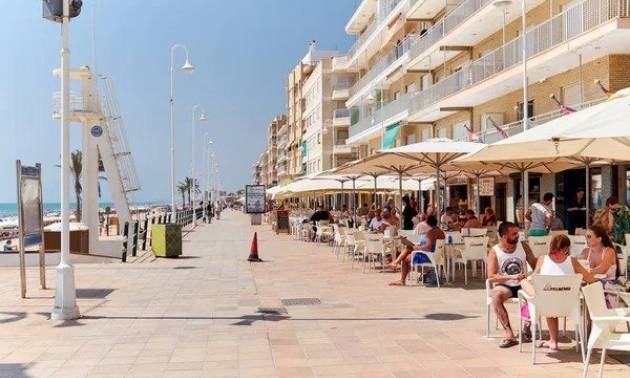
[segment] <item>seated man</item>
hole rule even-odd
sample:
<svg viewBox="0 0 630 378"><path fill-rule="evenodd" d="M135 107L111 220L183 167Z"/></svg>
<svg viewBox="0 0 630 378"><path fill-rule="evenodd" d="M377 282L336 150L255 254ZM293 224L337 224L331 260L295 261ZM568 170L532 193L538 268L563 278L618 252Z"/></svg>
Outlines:
<svg viewBox="0 0 630 378"><path fill-rule="evenodd" d="M382 219L381 214L381 210L379 209L375 211L375 215L374 216L371 220L369 224L369 228L372 230L377 230L381 227Z"/></svg>
<svg viewBox="0 0 630 378"><path fill-rule="evenodd" d="M500 344L500 348L509 348L519 343L511 327L508 314L503 302L511 298L516 298L518 292L521 288L521 281L526 278L526 264L536 267L536 259L526 243L519 243L519 229L517 225L511 222L503 222L498 229L499 237L499 243L488 252L488 277L495 285L490 294L494 311L505 332L506 337ZM526 321L523 331L523 340L531 340L531 329Z"/></svg>
<svg viewBox="0 0 630 378"><path fill-rule="evenodd" d="M437 240L441 240L445 239L445 233L438 227L438 222L435 216L432 215L428 217L426 222L430 228L426 235L426 242L422 245L417 245L405 239L401 239L401 242L406 246L406 250L395 260L384 267L394 268L401 262L401 279L398 281L394 281L389 284L392 286L405 286L406 278L410 271L411 263L411 254L414 250L417 251L434 252L436 246Z"/></svg>
<svg viewBox="0 0 630 378"><path fill-rule="evenodd" d="M3 252L9 252L15 250L14 246L12 244L12 240L10 239L8 239L5 243L3 247Z"/></svg>

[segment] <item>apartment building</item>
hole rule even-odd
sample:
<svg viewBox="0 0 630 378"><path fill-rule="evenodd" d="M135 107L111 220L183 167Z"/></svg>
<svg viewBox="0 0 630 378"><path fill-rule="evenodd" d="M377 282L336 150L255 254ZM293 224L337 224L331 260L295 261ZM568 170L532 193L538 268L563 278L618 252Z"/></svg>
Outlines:
<svg viewBox="0 0 630 378"><path fill-rule="evenodd" d="M363 0L347 24L345 32L357 35L357 39L347 55L345 68L356 73L357 79L346 102L351 121L347 143L358 148L361 158L379 150L439 137L490 143L523 130L523 6L525 10L528 94L527 102L528 128L606 99L605 90L612 92L630 86L630 0L450 0L438 2L429 0ZM531 175L529 199L537 201L541 192L552 191L557 195L556 207L562 212L563 200L571 196L570 189L585 185L584 170L575 170L556 175ZM625 199L629 174L625 167L605 167L592 172L591 179L595 204L611 193ZM497 178L495 196L482 199L482 206L492 205L503 219L511 219L514 205L519 196L520 178ZM450 195L454 200L470 197L470 181L453 182Z"/></svg>
<svg viewBox="0 0 630 378"><path fill-rule="evenodd" d="M282 115L277 116L269 123L267 131L267 175L266 182L268 186L274 186L278 184L278 130L286 124L286 117Z"/></svg>
<svg viewBox="0 0 630 378"><path fill-rule="evenodd" d="M287 95L287 109L288 137L286 146L288 157L288 172L285 176L289 176L291 180L297 178L306 174L307 168L306 158L307 150L307 144L304 139L306 129L304 116L306 108L306 102L304 86L307 81L321 60L343 55L337 51L318 50L314 40L309 45L308 51L304 57L290 73L288 79L286 87Z"/></svg>
<svg viewBox="0 0 630 378"><path fill-rule="evenodd" d="M354 82L354 75L341 68L339 64L333 64L337 58L323 58L316 63L314 68L308 79L304 82L303 89L304 109L302 119L304 128L303 141L303 163L305 167L305 174L314 175L350 161L356 158L356 152L352 146L346 145L345 141L348 137L349 120L349 113L345 105L348 95L349 89Z"/></svg>

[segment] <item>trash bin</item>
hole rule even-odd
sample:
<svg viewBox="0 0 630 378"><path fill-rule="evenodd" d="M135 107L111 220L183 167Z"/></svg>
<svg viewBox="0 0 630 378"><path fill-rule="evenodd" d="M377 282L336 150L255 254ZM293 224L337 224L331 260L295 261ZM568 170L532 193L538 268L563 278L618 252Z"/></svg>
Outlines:
<svg viewBox="0 0 630 378"><path fill-rule="evenodd" d="M151 246L153 254L158 257L176 257L182 254L182 229L181 225L175 224L151 224Z"/></svg>
<svg viewBox="0 0 630 378"><path fill-rule="evenodd" d="M69 248L71 253L76 254L89 254L89 231L85 225L79 223L71 222L70 225L70 244ZM44 243L46 251L60 251L61 237L60 228L61 226L59 222L45 227L44 230Z"/></svg>

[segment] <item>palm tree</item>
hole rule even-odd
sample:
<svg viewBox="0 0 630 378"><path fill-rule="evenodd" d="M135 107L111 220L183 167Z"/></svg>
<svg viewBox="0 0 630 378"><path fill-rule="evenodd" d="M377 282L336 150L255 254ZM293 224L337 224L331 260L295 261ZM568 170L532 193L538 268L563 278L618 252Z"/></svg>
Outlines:
<svg viewBox="0 0 630 378"><path fill-rule="evenodd" d="M188 191L188 185L185 179L184 181L180 181L177 186L177 190L181 193L182 197L182 207L185 207L186 203L186 194Z"/></svg>
<svg viewBox="0 0 630 378"><path fill-rule="evenodd" d="M191 193L194 189L196 192L198 185L195 184L197 183L193 183L194 180L190 177L186 177L185 180L188 196L189 207L190 205L192 208L192 198Z"/></svg>
<svg viewBox="0 0 630 378"><path fill-rule="evenodd" d="M81 202L82 184L81 186L82 163L82 153L80 150L76 150L71 153L70 169L74 179L74 185L76 200L76 214L77 220L80 220L82 204Z"/></svg>
<svg viewBox="0 0 630 378"><path fill-rule="evenodd" d="M74 183L76 207L76 216L78 221L80 221L82 205L81 197L82 189L81 179L82 173L82 150L76 150L72 152L71 151L70 168L71 173L74 179ZM98 158L98 172L100 173L105 172L105 168L99 153ZM98 182L98 195L100 199L101 193L100 182ZM106 177L100 176L97 178L100 180L106 180ZM57 167L61 167L58 164Z"/></svg>

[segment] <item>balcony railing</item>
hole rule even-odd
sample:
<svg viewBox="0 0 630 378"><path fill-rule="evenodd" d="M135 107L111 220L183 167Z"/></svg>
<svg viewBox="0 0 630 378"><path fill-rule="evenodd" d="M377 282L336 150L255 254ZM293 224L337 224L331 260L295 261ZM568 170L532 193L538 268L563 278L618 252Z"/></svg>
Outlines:
<svg viewBox="0 0 630 378"><path fill-rule="evenodd" d="M385 6L385 11L373 22L368 26L364 33L359 36L355 42L351 47L348 52L347 56L350 58L354 57L358 50L371 35L385 23L388 18L390 14L396 7L400 3L405 0L383 0L387 2Z"/></svg>
<svg viewBox="0 0 630 378"><path fill-rule="evenodd" d="M410 54L410 59L414 59L422 53L441 40L444 36L452 31L472 15L494 0L465 0L460 5L455 8L437 23L432 26L427 32L422 35L415 38Z"/></svg>
<svg viewBox="0 0 630 378"><path fill-rule="evenodd" d="M401 96L401 97L384 105L380 108L373 112L373 114L365 116L356 123L350 126L349 131L350 137L355 136L373 126L409 109L412 94L410 93Z"/></svg>
<svg viewBox="0 0 630 378"><path fill-rule="evenodd" d="M333 85L332 87L333 91L343 90L350 89L355 83L355 81L351 79L346 79L342 80L337 80Z"/></svg>
<svg viewBox="0 0 630 378"><path fill-rule="evenodd" d="M69 112L89 112L88 106L83 100L83 96L79 93L75 92L71 92L69 98ZM51 101L53 114L58 116L61 112L61 92L55 92L52 97Z"/></svg>
<svg viewBox="0 0 630 378"><path fill-rule="evenodd" d="M614 18L630 16L630 0L586 0L567 9L563 12L529 30L526 34L527 57L531 57L566 42L571 39ZM411 100L411 113L415 113L458 92L471 87L490 77L514 66L522 62L522 37L518 37L480 58L466 65L462 69L438 82L426 90L419 93Z"/></svg>
<svg viewBox="0 0 630 378"><path fill-rule="evenodd" d="M335 109L333 113L333 119L346 118L350 117L350 112L348 108L338 108L340 109Z"/></svg>
<svg viewBox="0 0 630 378"><path fill-rule="evenodd" d="M529 128L535 127L550 121L554 119L559 118L567 114L561 110L555 110L550 112L545 113L528 118L528 124ZM492 126L488 126L484 131L476 134L478 139L488 144L497 142L503 138L500 132ZM499 126L508 136L512 136L521 133L523 130L523 120L513 122ZM576 110L581 110L598 104L604 101L606 99L604 98L594 100L570 106Z"/></svg>
<svg viewBox="0 0 630 378"><path fill-rule="evenodd" d="M410 36L406 38L397 46L384 56L360 79L356 83L350 90L350 96L353 96L362 89L367 86L378 76L394 63L404 56L412 47L413 41L416 39Z"/></svg>

